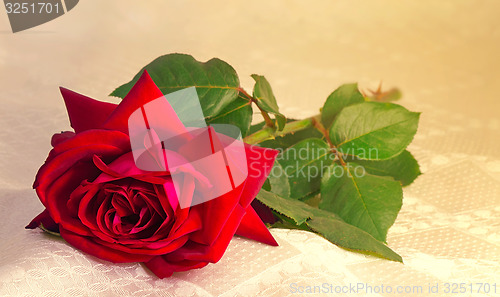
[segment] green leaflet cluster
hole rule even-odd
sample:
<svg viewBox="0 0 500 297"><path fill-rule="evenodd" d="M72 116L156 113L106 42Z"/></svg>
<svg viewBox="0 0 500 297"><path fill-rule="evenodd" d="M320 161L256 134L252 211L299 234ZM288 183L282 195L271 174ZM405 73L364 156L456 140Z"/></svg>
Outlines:
<svg viewBox="0 0 500 297"><path fill-rule="evenodd" d="M261 75L252 75L255 84L251 95L241 88L236 71L228 63L215 58L203 63L186 54L169 54L158 58L146 66L129 82L117 88L111 95L124 98L145 68L164 94L195 85L207 124L219 123L237 125L240 129L245 142L280 150L277 161L257 199L270 208L279 220L273 227L297 228L318 233L333 243L345 248L401 262L401 257L385 245L388 230L393 224L402 205L402 187L410 184L420 175L419 164L407 149L417 130L419 113L411 112L400 105L388 102L399 99L401 93L396 89L383 93L379 90L368 97L361 93L356 84L342 85L328 97L319 115L301 120L289 120L281 113L269 82ZM251 126L254 106L261 113L265 121Z"/></svg>

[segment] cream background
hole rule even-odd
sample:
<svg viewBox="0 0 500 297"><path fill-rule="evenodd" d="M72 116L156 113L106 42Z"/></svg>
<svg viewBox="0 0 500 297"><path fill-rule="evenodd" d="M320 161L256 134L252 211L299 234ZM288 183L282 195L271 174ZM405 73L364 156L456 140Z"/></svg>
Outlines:
<svg viewBox="0 0 500 297"><path fill-rule="evenodd" d="M433 1L202 1L82 1L69 13L51 22L24 32L11 34L6 13L0 12L0 193L0 296L99 296L103 295L200 296L236 295L287 296L292 282L304 285L320 285L324 282L341 285L362 282L374 285L426 285L430 282L492 282L500 280L500 111L498 92L500 84L500 1L451 0ZM418 134L410 147L426 173L405 190L404 206L389 235L389 245L402 255L406 264L402 265L346 252L310 233L284 230L272 230L282 247L273 248L235 237L222 261L203 269L179 274L170 279L158 280L138 264L113 265L82 254L64 243L36 231L22 229L42 208L30 186L36 171L47 155L50 137L54 132L70 129L57 86L64 86L98 99L117 101L107 96L115 87L129 80L141 67L160 55L171 52L188 53L203 61L215 56L225 60L237 70L243 86L251 90L251 73L264 74L271 83L283 112L289 116L302 117L315 114L330 92L342 83L358 81L363 89L376 88L381 79L386 87L398 86L405 97L400 103L412 110L423 112Z"/></svg>

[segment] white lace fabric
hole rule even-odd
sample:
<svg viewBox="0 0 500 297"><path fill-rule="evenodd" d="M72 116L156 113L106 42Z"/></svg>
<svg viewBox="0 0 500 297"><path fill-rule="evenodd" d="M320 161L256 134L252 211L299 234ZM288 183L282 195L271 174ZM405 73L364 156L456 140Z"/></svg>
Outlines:
<svg viewBox="0 0 500 297"><path fill-rule="evenodd" d="M342 294L314 292L306 296L500 296L500 107L498 96L500 81L500 35L499 2L466 0L353 2L349 1L269 1L235 2L211 1L204 3L149 1L145 3L129 0L115 2L83 0L67 15L30 31L12 34L5 16L0 18L0 296L297 296L299 288L341 288L361 284L375 288L417 288L405 293L357 291ZM271 231L281 246L272 247L239 237L234 238L221 261L201 269L175 274L172 278L158 279L141 264L113 264L82 253L60 239L36 230L25 230L24 226L43 209L31 187L36 171L49 152L51 134L70 128L57 87L61 85L96 98L118 102L107 96L113 88L129 80L144 65L156 57L169 52L186 52L203 61L216 56L236 67L245 88L251 90L251 73L264 74L271 83L283 113L298 118L315 114L329 93L341 83L359 81L361 89L376 88L379 81L402 88L404 99L399 103L413 111L422 111L418 133L409 148L419 162L424 174L404 190L404 204L395 224L389 231L388 244L404 258L404 265L344 250L316 235L303 231L275 229ZM472 292L445 294L445 285L455 284L473 285ZM428 290L439 284L437 294Z"/></svg>

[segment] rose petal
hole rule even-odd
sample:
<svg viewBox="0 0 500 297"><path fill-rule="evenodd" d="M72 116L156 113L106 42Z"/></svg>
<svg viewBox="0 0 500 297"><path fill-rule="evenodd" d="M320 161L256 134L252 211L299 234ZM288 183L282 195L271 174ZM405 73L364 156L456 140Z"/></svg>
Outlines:
<svg viewBox="0 0 500 297"><path fill-rule="evenodd" d="M246 211L238 204L235 208L219 233L219 237L214 241L212 245L206 245L191 241L184 246L164 256L166 260L176 262L187 260L194 260L204 262L210 262L214 263L220 260L240 223ZM206 225L204 229L211 229Z"/></svg>
<svg viewBox="0 0 500 297"><path fill-rule="evenodd" d="M59 228L58 224L54 222L54 221L51 217L47 209L45 209L45 210L33 219L25 228L28 229L34 229L40 226L41 224L46 229L53 232L59 233Z"/></svg>
<svg viewBox="0 0 500 297"><path fill-rule="evenodd" d="M106 183L129 177L149 183L156 184L162 184L168 179L168 174L164 172L148 172L140 169L136 166L131 152L124 154L109 164L106 164L99 156L95 155L93 157L93 161L97 168L99 168L103 173L93 181L96 183Z"/></svg>
<svg viewBox="0 0 500 297"><path fill-rule="evenodd" d="M120 131L128 134L128 121L133 112L144 106L147 103L160 98L164 98L163 94L153 81L147 72L145 70L139 79L119 105L112 113L104 124L103 127L107 129ZM174 135L180 135L187 132L171 106L168 103L164 109L165 110L161 110L161 118L163 118L165 122L159 125L163 128L168 129Z"/></svg>
<svg viewBox="0 0 500 297"><path fill-rule="evenodd" d="M73 189L77 188L81 180L81 176L82 172L88 172L90 169L88 163L79 163L59 177L57 180L45 187L36 188L37 194L41 197L49 197L51 198L46 200L47 204L46 206L55 222L59 224L67 229L80 234L87 234L88 230L81 222L73 217L74 214L69 211L67 207L68 200ZM43 190L43 193L39 192Z"/></svg>
<svg viewBox="0 0 500 297"><path fill-rule="evenodd" d="M75 148L84 147L93 144L104 144L122 149L124 153L130 151L130 140L127 134L118 131L102 130L89 130L77 134L68 141L61 142L57 146L52 149L52 152L57 155L65 151Z"/></svg>
<svg viewBox="0 0 500 297"><path fill-rule="evenodd" d="M93 130L84 132L78 134L64 142L60 143L52 149L45 163L39 170L36 176L33 188L43 187L55 180L63 173L70 168L76 163L81 161L90 159L95 154L102 156L103 158L122 155L125 152L130 150L130 146L128 136L120 132L114 131ZM80 181L88 178L83 175ZM43 204L45 200L44 197L40 197ZM39 190L43 193L43 189Z"/></svg>
<svg viewBox="0 0 500 297"><path fill-rule="evenodd" d="M79 201L78 212L78 217L82 223L90 229L95 230L99 229L97 224L100 218L98 216L98 210L104 203L104 201L96 201L96 196L100 190L98 186L87 186L87 191ZM103 197L101 194L101 200Z"/></svg>
<svg viewBox="0 0 500 297"><path fill-rule="evenodd" d="M168 241L146 242L142 242L137 239L129 239L120 237L115 239L115 242L110 242L102 240L99 238L94 238L93 241L97 244L102 245L114 250L124 252L124 253L145 255L154 256L166 254L170 253L178 249L186 243L188 239L188 236L184 236L177 239ZM132 260L131 260L127 262L137 262Z"/></svg>
<svg viewBox="0 0 500 297"><path fill-rule="evenodd" d="M135 214L134 213L129 203L127 202L126 202L125 198L121 199L113 195L113 199L112 197L111 203L117 214L121 217L125 217L131 215Z"/></svg>
<svg viewBox="0 0 500 297"><path fill-rule="evenodd" d="M160 200L165 210L166 207L165 204L168 204L170 209L174 210L174 211L178 209L179 205L179 200L177 196L175 188L174 183L170 177L163 185L164 186L160 189L157 190L162 191L162 197L166 197L168 199L164 199ZM180 224L182 222L182 218L179 217L177 218L181 220Z"/></svg>
<svg viewBox="0 0 500 297"><path fill-rule="evenodd" d="M65 102L71 125L77 133L84 131L101 127L106 120L117 106L116 104L101 102L61 87L60 91Z"/></svg>
<svg viewBox="0 0 500 297"><path fill-rule="evenodd" d="M153 187L155 191L157 199L166 215L171 218L174 216L174 210L173 206L169 202L169 198L166 193L164 187L165 184L170 184L173 182L171 180L167 180L167 182L162 185L153 185ZM167 220L169 221L163 222L166 223L171 220ZM177 220L179 220L179 217L177 217Z"/></svg>
<svg viewBox="0 0 500 297"><path fill-rule="evenodd" d="M245 143L245 150L247 159L248 171L248 175L244 189L239 203L246 209L256 196L262 187L273 167L275 159L279 151L272 149L250 145Z"/></svg>
<svg viewBox="0 0 500 297"><path fill-rule="evenodd" d="M152 259L154 256L137 253L129 253L114 249L100 243L96 243L94 239L76 234L65 229L61 227L60 232L61 236L70 244L78 249L82 250L84 252L102 259L116 263L141 262L146 262Z"/></svg>
<svg viewBox="0 0 500 297"><path fill-rule="evenodd" d="M240 197L245 186L245 182L231 191L221 196L203 203L191 207L191 211L197 212L201 214L203 228L199 231L192 234L191 236L191 240L207 245L212 245L218 238L221 234L222 230L235 209L239 204Z"/></svg>
<svg viewBox="0 0 500 297"><path fill-rule="evenodd" d="M248 207L244 216L236 232L236 236L237 235L243 236L266 244L274 246L278 246L278 244L271 234L266 226L262 221L253 208L251 206Z"/></svg>
<svg viewBox="0 0 500 297"><path fill-rule="evenodd" d="M258 147L245 144L245 149L247 161L248 175L245 182L232 191L222 196L196 206L192 209L197 209L202 215L204 226L212 226L209 228L204 228L191 236L192 240L203 244L212 245L219 235L222 228L235 206L234 202L239 203L245 210L260 190L271 170L273 166L275 158L278 152L277 150Z"/></svg>
<svg viewBox="0 0 500 297"><path fill-rule="evenodd" d="M252 201L251 206L264 223L268 223L272 224L276 222L277 220L273 213L271 209L256 199Z"/></svg>
<svg viewBox="0 0 500 297"><path fill-rule="evenodd" d="M156 194L153 194L149 195L141 192L142 193L138 193L135 195L140 195L145 202L151 213L155 213L159 215L162 219L163 221L167 219L168 217L161 205L159 201L160 197L156 196L152 196Z"/></svg>
<svg viewBox="0 0 500 297"><path fill-rule="evenodd" d="M180 211L182 214L180 218L183 223L179 224L177 222L177 217L178 213L176 213L176 220L173 227L172 227L168 236L169 239L174 238L178 238L181 236L188 235L189 233L191 239L191 234L196 231L201 229L206 228L203 224L202 219L200 213L195 211L191 211L187 209ZM186 219L184 221L184 215L187 215ZM160 234L160 232L157 233Z"/></svg>
<svg viewBox="0 0 500 297"><path fill-rule="evenodd" d="M177 272L200 268L206 266L209 262L192 261L186 260L177 262L173 262L165 260L163 256L156 256L149 261L145 263L146 267L154 273L157 277L162 278L168 277L172 276L173 272Z"/></svg>
<svg viewBox="0 0 500 297"><path fill-rule="evenodd" d="M130 234L135 234L140 233L141 237L143 236L147 238L148 238L152 235L152 231L156 231L155 227L159 227L159 216L155 213L151 215L148 209L147 208L143 208L140 213L138 222L134 225L130 231Z"/></svg>
<svg viewBox="0 0 500 297"><path fill-rule="evenodd" d="M74 132L70 131L62 131L64 132L54 134L51 139L51 143L52 147L54 147L59 144L75 136L76 135Z"/></svg>

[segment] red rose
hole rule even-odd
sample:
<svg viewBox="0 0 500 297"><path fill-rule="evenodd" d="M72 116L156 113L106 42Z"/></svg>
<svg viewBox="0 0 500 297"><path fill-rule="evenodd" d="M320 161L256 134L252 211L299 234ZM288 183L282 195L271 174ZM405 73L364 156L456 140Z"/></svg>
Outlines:
<svg viewBox="0 0 500 297"><path fill-rule="evenodd" d="M63 238L73 246L96 257L114 262L143 262L160 278L170 276L174 272L203 267L210 262L215 263L221 258L234 234L242 235L272 245L278 245L250 204L260 189L272 167L277 151L244 144L247 157L248 176L245 181L233 190L213 200L183 209L179 206L172 194L172 180L168 172L157 172L143 171L136 167L131 151L127 125L127 121L132 112L162 95L146 71L122 102L118 105L97 101L65 89L61 89L74 132L65 132L53 135L52 142L53 148L44 164L39 170L33 185L46 210L34 219L26 228L34 228L42 224L48 229L58 230ZM187 184L185 194L189 195L188 189L191 184Z"/></svg>

